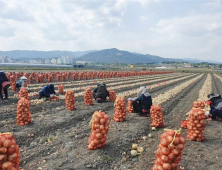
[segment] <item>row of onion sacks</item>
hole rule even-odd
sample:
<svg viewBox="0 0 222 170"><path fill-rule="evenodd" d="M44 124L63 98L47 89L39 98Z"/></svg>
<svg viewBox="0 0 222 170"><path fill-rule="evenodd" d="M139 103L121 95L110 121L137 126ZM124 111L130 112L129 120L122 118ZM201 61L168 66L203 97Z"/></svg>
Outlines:
<svg viewBox="0 0 222 170"><path fill-rule="evenodd" d="M152 123L149 125L152 127L164 127L163 115L162 113L161 106L159 105L152 105L150 110L150 114L152 119Z"/></svg>
<svg viewBox="0 0 222 170"><path fill-rule="evenodd" d="M16 142L12 133L0 133L0 170L19 170L20 158L19 148Z"/></svg>
<svg viewBox="0 0 222 170"><path fill-rule="evenodd" d="M93 103L93 93L90 87L87 87L84 91L84 101L85 105L92 105Z"/></svg>
<svg viewBox="0 0 222 170"><path fill-rule="evenodd" d="M75 109L75 100L74 91L70 90L67 90L65 94L65 99L66 109L71 111Z"/></svg>
<svg viewBox="0 0 222 170"><path fill-rule="evenodd" d="M121 96L117 96L114 106L115 106L115 109L113 118L115 122L123 122L125 120L126 116L126 107L125 98Z"/></svg>
<svg viewBox="0 0 222 170"><path fill-rule="evenodd" d="M167 129L166 132L163 133L160 138L160 142L158 148L156 152L156 158L152 170L179 170L178 165L181 159L182 155L182 150L184 149L185 141L184 137L181 135L180 130L173 130Z"/></svg>
<svg viewBox="0 0 222 170"><path fill-rule="evenodd" d="M95 111L93 114L92 118L90 122L90 126L92 131L90 137L88 141L88 149L91 150L95 150L103 147L107 144L106 143L107 134L109 130L109 119L106 113L99 111Z"/></svg>

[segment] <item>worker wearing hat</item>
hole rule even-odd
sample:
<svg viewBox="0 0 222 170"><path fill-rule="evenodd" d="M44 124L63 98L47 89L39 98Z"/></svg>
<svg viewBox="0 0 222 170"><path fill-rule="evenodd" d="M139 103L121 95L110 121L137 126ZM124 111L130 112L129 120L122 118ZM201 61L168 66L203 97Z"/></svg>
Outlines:
<svg viewBox="0 0 222 170"><path fill-rule="evenodd" d="M101 83L96 86L98 87L93 90L93 95L95 99L97 102L97 103L101 103L105 101L107 99L105 98L109 96L109 92L107 90L106 85L105 83Z"/></svg>
<svg viewBox="0 0 222 170"><path fill-rule="evenodd" d="M16 81L16 90L18 90L19 91L21 87L26 87L27 82L28 84L28 79L24 76L23 75L17 83Z"/></svg>
<svg viewBox="0 0 222 170"><path fill-rule="evenodd" d="M218 94L210 93L212 94L210 94L207 96L209 101L211 102L210 105L210 109L211 107L210 113L212 116L212 120L216 120L217 117L221 119L222 119L222 99L220 95Z"/></svg>

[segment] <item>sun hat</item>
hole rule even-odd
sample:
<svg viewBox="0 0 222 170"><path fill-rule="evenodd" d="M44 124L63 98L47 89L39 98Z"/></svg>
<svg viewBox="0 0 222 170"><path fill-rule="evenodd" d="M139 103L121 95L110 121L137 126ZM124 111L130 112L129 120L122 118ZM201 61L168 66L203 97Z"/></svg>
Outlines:
<svg viewBox="0 0 222 170"><path fill-rule="evenodd" d="M23 80L27 80L28 79L24 76L23 76L19 79Z"/></svg>
<svg viewBox="0 0 222 170"><path fill-rule="evenodd" d="M219 94L216 94L212 93L207 96L209 101L210 100L213 98L218 97L219 97Z"/></svg>

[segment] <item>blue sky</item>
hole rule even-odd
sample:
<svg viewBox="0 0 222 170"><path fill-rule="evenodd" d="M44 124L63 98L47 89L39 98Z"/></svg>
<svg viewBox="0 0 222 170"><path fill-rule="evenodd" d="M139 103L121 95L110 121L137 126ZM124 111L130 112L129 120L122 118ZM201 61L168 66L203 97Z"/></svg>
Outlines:
<svg viewBox="0 0 222 170"><path fill-rule="evenodd" d="M90 50L97 50L113 48L145 54L149 54L172 58L195 58L200 59L213 60L222 62L222 0L116 0L0 0L0 18L0 50L4 51L9 50L41 50L45 51L56 50L83 51Z"/></svg>

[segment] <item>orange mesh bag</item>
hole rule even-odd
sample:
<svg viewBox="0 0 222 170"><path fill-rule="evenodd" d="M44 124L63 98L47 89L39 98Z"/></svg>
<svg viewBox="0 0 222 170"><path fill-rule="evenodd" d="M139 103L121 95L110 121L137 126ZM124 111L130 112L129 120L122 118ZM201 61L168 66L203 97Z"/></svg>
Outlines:
<svg viewBox="0 0 222 170"><path fill-rule="evenodd" d="M0 170L19 170L20 158L19 148L16 142L12 133L0 133Z"/></svg>
<svg viewBox="0 0 222 170"><path fill-rule="evenodd" d="M91 150L95 150L104 147L106 144L107 132L108 134L109 128L109 119L107 115L103 112L99 111L95 111L90 122L91 129L92 131L90 137L88 141L88 149Z"/></svg>
<svg viewBox="0 0 222 170"><path fill-rule="evenodd" d="M150 114L152 119L151 127L164 127L163 114L162 116L161 106L159 105L155 105L157 106L152 105L150 110Z"/></svg>
<svg viewBox="0 0 222 170"><path fill-rule="evenodd" d="M114 102L116 99L116 95L115 91L109 91L109 98L111 102Z"/></svg>
<svg viewBox="0 0 222 170"><path fill-rule="evenodd" d="M189 117L187 124L188 133L187 134L187 138L191 140L198 141L199 141L199 142L204 140L204 136L205 122L205 112L204 110L192 108L190 112Z"/></svg>
<svg viewBox="0 0 222 170"><path fill-rule="evenodd" d="M64 92L64 85L60 84L59 86L58 84L58 92L59 94L63 94Z"/></svg>
<svg viewBox="0 0 222 170"><path fill-rule="evenodd" d="M129 100L128 99L127 105L128 103L127 108L129 113L133 113L133 104L132 106L133 101Z"/></svg>
<svg viewBox="0 0 222 170"><path fill-rule="evenodd" d="M84 91L84 101L85 105L92 105L93 103L93 93L90 87L87 87Z"/></svg>
<svg viewBox="0 0 222 170"><path fill-rule="evenodd" d="M185 141L184 137L180 134L180 130L168 130L162 134L160 138L160 142L158 146L158 148L156 152L156 158L152 170L177 170L179 169L178 165L181 159L182 155L182 150L184 149Z"/></svg>
<svg viewBox="0 0 222 170"><path fill-rule="evenodd" d="M119 95L116 99L115 104L114 103L115 107L114 115L113 117L114 121L119 122L123 122L125 120L126 116L126 105L124 97L120 96Z"/></svg>
<svg viewBox="0 0 222 170"><path fill-rule="evenodd" d="M75 100L74 91L70 90L67 90L65 94L65 99L66 109L71 111L75 109Z"/></svg>
<svg viewBox="0 0 222 170"><path fill-rule="evenodd" d="M20 98L19 102L18 100L17 109L17 115L16 120L17 118L17 123L19 126L23 126L28 124L31 123L31 118L30 105L30 101L28 99L24 98Z"/></svg>

